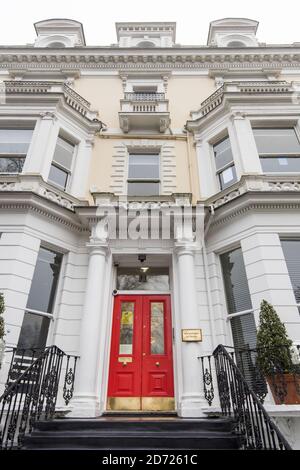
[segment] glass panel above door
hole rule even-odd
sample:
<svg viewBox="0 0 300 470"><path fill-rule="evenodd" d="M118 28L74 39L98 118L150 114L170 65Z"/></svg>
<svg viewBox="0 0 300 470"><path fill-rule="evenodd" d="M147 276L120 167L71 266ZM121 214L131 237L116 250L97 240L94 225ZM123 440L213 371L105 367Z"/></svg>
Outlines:
<svg viewBox="0 0 300 470"><path fill-rule="evenodd" d="M133 290L150 291L167 292L170 290L169 277L169 269L160 267L152 267L143 266L134 268L119 267L117 270L117 289L124 291Z"/></svg>
<svg viewBox="0 0 300 470"><path fill-rule="evenodd" d="M134 302L122 302L121 307L120 335L119 350L120 355L126 354L124 355L133 355L133 335L134 313Z"/></svg>
<svg viewBox="0 0 300 470"><path fill-rule="evenodd" d="M164 338L164 302L151 302L151 335L150 339L151 347L151 355L162 355L165 353Z"/></svg>

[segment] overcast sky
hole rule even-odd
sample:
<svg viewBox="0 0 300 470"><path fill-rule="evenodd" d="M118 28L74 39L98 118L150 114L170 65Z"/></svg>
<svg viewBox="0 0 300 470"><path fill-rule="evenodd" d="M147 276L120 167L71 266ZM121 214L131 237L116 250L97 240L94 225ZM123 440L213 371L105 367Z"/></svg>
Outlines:
<svg viewBox="0 0 300 470"><path fill-rule="evenodd" d="M115 27L114 23L118 21L177 21L177 42L184 45L195 45L206 44L208 30L210 21L226 17L244 17L259 20L258 38L260 42L275 43L285 43L300 42L300 0L286 0L282 2L267 0L135 0L52 0L12 0L5 2L1 9L0 18L0 45L22 45L34 42L35 38L34 22L51 18L69 18L77 20L83 23L87 45L109 45L116 42Z"/></svg>

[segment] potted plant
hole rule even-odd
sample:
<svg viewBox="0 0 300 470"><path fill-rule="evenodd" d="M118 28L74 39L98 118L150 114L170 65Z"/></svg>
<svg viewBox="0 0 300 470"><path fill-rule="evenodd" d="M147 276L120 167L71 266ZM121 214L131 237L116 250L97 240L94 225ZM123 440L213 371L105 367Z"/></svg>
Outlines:
<svg viewBox="0 0 300 470"><path fill-rule="evenodd" d="M271 390L274 400L276 404L300 404L300 374L299 365L295 365L293 359L293 343L289 338L284 324L281 322L279 317L273 306L264 299L261 304L260 315L260 321L257 336L257 365L262 373L266 378Z"/></svg>
<svg viewBox="0 0 300 470"><path fill-rule="evenodd" d="M0 369L1 367L4 355L5 346L4 335L5 337L4 320L3 315L5 307L4 298L3 294L1 292L0 295Z"/></svg>

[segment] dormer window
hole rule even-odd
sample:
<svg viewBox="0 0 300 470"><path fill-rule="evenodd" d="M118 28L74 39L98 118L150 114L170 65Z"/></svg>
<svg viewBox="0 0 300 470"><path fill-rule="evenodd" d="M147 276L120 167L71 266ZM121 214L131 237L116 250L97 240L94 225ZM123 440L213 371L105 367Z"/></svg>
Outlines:
<svg viewBox="0 0 300 470"><path fill-rule="evenodd" d="M49 48L64 48L67 46L63 43L61 42L52 42L54 43L50 43L50 44L46 46Z"/></svg>

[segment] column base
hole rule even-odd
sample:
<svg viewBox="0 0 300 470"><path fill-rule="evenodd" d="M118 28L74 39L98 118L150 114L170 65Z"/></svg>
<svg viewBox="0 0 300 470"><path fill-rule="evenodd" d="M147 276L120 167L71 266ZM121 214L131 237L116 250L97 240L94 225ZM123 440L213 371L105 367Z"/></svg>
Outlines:
<svg viewBox="0 0 300 470"><path fill-rule="evenodd" d="M197 396L198 397L192 396L185 396L179 404L178 409L178 416L182 417L183 418L207 418L207 416L204 412L203 410L205 409L205 404L201 397Z"/></svg>
<svg viewBox="0 0 300 470"><path fill-rule="evenodd" d="M94 418L102 415L103 411L101 409L100 403L98 397L89 395L76 395L72 400L69 406L70 412L67 416L69 418Z"/></svg>

